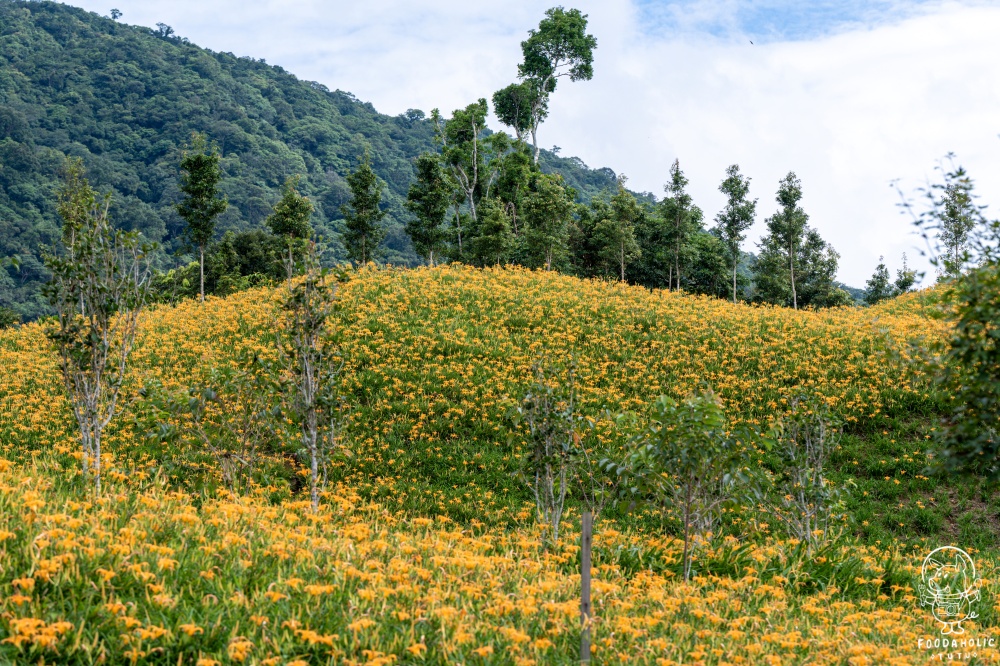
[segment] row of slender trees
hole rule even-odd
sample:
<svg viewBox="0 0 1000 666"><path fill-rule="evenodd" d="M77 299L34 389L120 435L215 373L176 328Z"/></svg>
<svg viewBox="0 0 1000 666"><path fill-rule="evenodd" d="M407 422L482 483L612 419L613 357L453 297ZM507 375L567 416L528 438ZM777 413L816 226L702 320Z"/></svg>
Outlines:
<svg viewBox="0 0 1000 666"><path fill-rule="evenodd" d="M672 165L663 200L657 203L638 198L625 188L626 178L620 175L616 190L583 205L558 176L540 170L537 128L547 115L549 99L561 77L576 81L592 79L595 38L587 33L587 17L574 9L553 8L522 44L523 61L518 66L519 81L496 92L492 98L496 116L515 136L487 130L488 104L485 97L445 118L436 108L432 113L439 150L419 156L407 204L414 217L406 227L416 250L430 266L439 261L459 261L481 266L511 263L586 276L614 278L650 287L709 294L736 300L747 298L797 307L806 305L827 306L852 302L851 297L835 285L838 255L808 224L808 217L799 205L802 186L793 172L780 182L777 197L779 210L767 220L768 229L755 262L741 247L757 213L757 200L749 198L749 180L735 164L729 167L719 188L728 198L712 229L706 229L704 215L687 191L688 181L677 160Z"/></svg>
<svg viewBox="0 0 1000 666"><path fill-rule="evenodd" d="M716 215L714 227L706 228L704 215L687 190L688 180L677 160L672 165L663 200L654 204L638 198L626 188L626 177L620 175L616 190L585 204L575 202L575 192L556 175L543 173L531 157L531 148L522 140L499 133L485 133L486 100L482 100L444 119L434 111L441 152L421 154L416 163L416 178L409 191L408 206L414 217L406 226L417 252L431 265L444 259L482 266L511 263L591 277L614 278L650 287L709 294L736 300L749 298L796 307L807 305L828 306L851 302L851 297L837 287L835 280L839 256L808 224L808 217L799 204L803 188L793 172L780 181L777 196L778 209L767 221L768 228L755 261L741 248L756 217L758 200L749 198L750 179L734 164L728 168L719 188L728 198L725 207Z"/></svg>
<svg viewBox="0 0 1000 666"><path fill-rule="evenodd" d="M452 260L479 266L513 264L625 281L646 286L798 307L844 305L855 300L835 282L840 254L809 225L809 215L801 208L802 183L792 171L777 184L775 212L764 220L768 229L752 254L743 250L747 232L757 219L758 199L750 197L750 180L735 163L728 167L719 186L727 201L710 226L687 190L689 181L675 159L659 203L628 191L625 176L619 176L616 188L583 204L558 175L544 172L539 164L538 127L547 117L549 99L561 77L574 81L591 79L596 38L586 33L588 18L576 9L552 8L522 44L523 61L518 67L519 81L496 92L492 97L494 114L514 133L492 132L485 126L490 107L485 97L445 117L436 108L431 115L438 149L418 156L406 204L413 217L405 226L416 251L429 265ZM273 259L248 267L247 255L266 256L280 252L282 231L269 222L273 236L250 233L212 245L215 218L226 209L226 201L218 196L219 154L202 136L195 136L181 163L183 200L176 209L187 222L188 238L199 257L199 292L204 299L206 248L210 249L210 280L217 283L221 274L280 273ZM385 235L381 197L384 186L373 170L367 151L356 170L346 176L352 199L344 206L341 239L349 258L360 265L378 260ZM953 220L939 234L947 248L941 274L956 274L956 260L968 238L973 207L962 173L956 173L939 194L942 219ZM882 260L866 287L863 298L870 305L913 288L917 277L904 258L894 281ZM295 193L295 180L290 178L282 194Z"/></svg>
<svg viewBox="0 0 1000 666"><path fill-rule="evenodd" d="M486 123L490 108L485 97L445 117L436 108L431 114L438 149L418 156L406 204L413 217L405 226L416 251L430 266L448 260L483 266L510 264L561 271L580 276L616 279L646 286L798 307L843 305L854 301L835 281L839 255L808 223L808 216L801 207L802 184L792 171L779 182L776 196L777 210L766 220L767 230L754 255L742 250L747 233L757 217L758 199L750 199L750 179L732 164L718 187L728 200L709 229L703 212L688 193L688 179L675 159L660 202L633 195L620 175L615 190L583 204L558 175L543 172L539 163L538 127L547 117L548 102L560 79L589 80L593 75L594 36L587 34L587 17L575 9L552 8L522 44L523 61L518 67L519 81L496 92L492 98L495 114L515 135L488 130ZM279 263L265 258L281 252L283 230L271 226L272 235L250 232L212 244L215 218L226 209L226 201L218 195L219 153L198 134L183 155L181 189L186 197L176 208L187 223L188 240L199 256L199 296L205 295L207 249L211 286L224 293L250 274L279 277ZM381 201L383 187L366 152L357 169L347 175L352 200L344 206L341 240L349 258L360 265L378 259L386 232ZM912 287L914 274L904 267L900 278L892 285L877 271L865 293L872 303ZM288 180L282 196L295 191L294 180Z"/></svg>
<svg viewBox="0 0 1000 666"><path fill-rule="evenodd" d="M243 363L236 375L213 369L214 385L193 388L187 396L164 395L155 387L147 387L141 392L160 413L172 412L170 422L183 424L217 461L230 486L239 475L237 468L252 466L269 415L281 413L293 440L298 439L302 461L309 471L311 503L317 508L328 459L339 442L337 432L342 406L335 379L343 362L332 339L330 315L335 305L338 285L343 276L321 267L309 220L314 208L296 189L296 178L289 179L266 222L282 245L279 259L287 277L279 314L270 336L277 349L278 364L263 363L256 357ZM102 444L107 427L125 407L121 394L139 325L139 315L153 296L152 245L142 241L139 233L114 229L109 222L110 194L101 196L90 187L80 160L68 160L58 202L64 227L60 247L45 258L52 275L44 290L57 315L45 329L59 357L66 393L80 432L83 474L101 494ZM218 195L218 156L202 137L196 137L182 161L182 188L186 196L177 209L189 223L189 239L199 247L200 296L204 299L204 263L215 217L225 209L226 201ZM209 403L220 402L221 388L242 396L244 404L258 407L234 411L236 422L212 430L204 417ZM240 446L227 448L227 432Z"/></svg>
<svg viewBox="0 0 1000 666"><path fill-rule="evenodd" d="M639 199L627 189L625 176L620 176L615 191L585 204L575 202L575 193L558 175L542 173L527 142L503 134L484 131L488 105L484 98L445 119L433 112L440 151L419 155L406 206L414 214L406 228L418 253L431 265L443 261L459 261L479 266L514 264L561 271L585 277L614 278L650 287L690 291L738 300L745 298L795 307L840 305L852 299L835 285L838 255L808 224L808 217L799 205L802 193L800 180L791 172L780 182L776 197L778 209L767 221L768 229L755 259L742 250L748 228L755 222L758 200L749 198L750 179L734 164L728 168L719 188L728 201L707 230L703 213L687 191L688 181L677 160L672 165L664 199L655 204ZM176 208L187 223L187 236L199 259L199 295L204 299L207 255L211 282L217 286L220 271L240 272L241 255L281 253L282 236L309 237L310 229L288 230L276 224L273 215L265 221L273 235L245 234L240 248L230 236L213 245L215 220L227 207L219 192L219 153L202 135L196 135L181 159L181 190L186 196ZM343 208L342 241L350 259L361 265L377 259L385 233L381 203L382 186L366 153L357 169L346 176L352 198ZM283 198L276 208L309 205L291 177L283 188ZM253 270L274 276L280 261ZM245 246L251 236L258 247Z"/></svg>

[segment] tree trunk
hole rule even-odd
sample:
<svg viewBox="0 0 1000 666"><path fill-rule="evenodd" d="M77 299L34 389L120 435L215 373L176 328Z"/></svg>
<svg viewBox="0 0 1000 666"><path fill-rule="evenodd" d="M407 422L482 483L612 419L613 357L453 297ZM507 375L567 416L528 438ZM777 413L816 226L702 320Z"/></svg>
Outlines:
<svg viewBox="0 0 1000 666"><path fill-rule="evenodd" d="M539 160L540 150L538 145L536 132L538 127L534 126L531 129L532 140L534 151L534 162L537 166Z"/></svg>
<svg viewBox="0 0 1000 666"><path fill-rule="evenodd" d="M582 519L581 544L581 620L582 624L580 654L581 663L589 663L591 654L590 647L591 592L591 566L592 532L593 516L589 510L583 512Z"/></svg>
<svg viewBox="0 0 1000 666"><path fill-rule="evenodd" d="M690 548L689 544L690 534L690 522L689 505L686 505L684 512L684 533L683 556L683 580L688 583L690 571Z"/></svg>
<svg viewBox="0 0 1000 666"><path fill-rule="evenodd" d="M313 441L311 448L311 458L310 462L311 480L311 501L312 511L315 512L318 510L319 499L318 490L318 462L317 439L318 433L316 432L317 428L315 421L315 416L313 416L313 423L310 424L313 431L312 435Z"/></svg>
<svg viewBox="0 0 1000 666"><path fill-rule="evenodd" d="M461 219L460 215L459 206L457 202L455 202L454 210L455 212L455 221L457 232L458 247L459 253L459 258L463 257L462 240L462 236Z"/></svg>
<svg viewBox="0 0 1000 666"><path fill-rule="evenodd" d="M734 262L733 275L733 303L736 304L737 300L736 296L737 284L737 266Z"/></svg>
<svg viewBox="0 0 1000 666"><path fill-rule="evenodd" d="M680 271L679 254L681 242L681 231L680 233L681 223L680 214L678 213L675 218L675 232L676 236L675 243L675 271L676 289L679 290L680 286Z"/></svg>
<svg viewBox="0 0 1000 666"><path fill-rule="evenodd" d="M690 570L690 536L691 508L693 500L693 489L689 484L685 493L685 502L683 511L684 529L683 564L683 578L685 582L689 582ZM692 482L689 477L688 484Z"/></svg>
<svg viewBox="0 0 1000 666"><path fill-rule="evenodd" d="M205 299L204 278L204 244L199 245L200 257L200 299L203 303Z"/></svg>
<svg viewBox="0 0 1000 666"><path fill-rule="evenodd" d="M795 284L794 265L794 260L793 257L790 261L790 269L791 285L793 300L793 309L797 310L797 296ZM792 257L795 255L791 255Z"/></svg>
<svg viewBox="0 0 1000 666"><path fill-rule="evenodd" d="M94 449L94 456L93 469L95 480L95 488L97 496L99 497L101 493L101 462L100 457L101 453L100 432L99 429L95 434L93 445Z"/></svg>

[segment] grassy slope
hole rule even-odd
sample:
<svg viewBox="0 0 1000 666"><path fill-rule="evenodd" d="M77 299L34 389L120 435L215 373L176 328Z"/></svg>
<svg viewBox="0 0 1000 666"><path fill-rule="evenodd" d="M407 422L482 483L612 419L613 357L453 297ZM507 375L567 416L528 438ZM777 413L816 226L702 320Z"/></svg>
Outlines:
<svg viewBox="0 0 1000 666"><path fill-rule="evenodd" d="M141 443L134 418L123 417L111 437L106 499L90 502L78 476L69 417L38 325L0 333L0 553L0 661L45 657L80 663L123 663L142 652L153 663L294 663L572 663L576 552L572 516L566 541L554 552L539 551L525 492L512 480L520 440L508 441L506 411L525 390L533 361L541 355L576 357L585 409L641 409L659 392L681 395L708 383L721 393L735 419L765 423L798 385L810 385L846 407L850 426L835 460L837 478L854 477L858 534L870 542L807 558L793 544L765 539L761 546L725 541L699 551L693 587L676 582L678 544L643 525L601 523L597 539L598 663L743 662L820 662L923 661L930 655L916 647L917 637L936 630L913 594L913 575L925 546L888 545L922 535L967 544L977 514L959 511L958 501L977 502L974 492L923 477L922 443L934 405L918 372L905 369L906 339L941 336L945 327L919 295L874 309L793 313L522 270L446 269L362 272L343 287L340 320L346 387L356 407L350 431L354 455L341 469L321 515L313 517L296 501L274 504L271 488L243 498L162 489L175 452ZM179 390L244 349L269 354L274 292L259 291L156 310L147 317L130 390L155 377ZM982 623L992 625L993 609L984 603Z"/></svg>
<svg viewBox="0 0 1000 666"><path fill-rule="evenodd" d="M834 400L847 416L847 432L834 462L838 482L852 477L859 484L852 500L859 535L870 541L951 534L956 530L951 504L933 494L940 480L923 478L925 425L934 409L919 371L903 363L909 352L903 340L940 335L943 325L915 295L881 308L797 313L782 309L737 306L721 301L528 271L442 268L430 270L363 272L343 287L339 327L346 363L344 384L354 408L349 431L355 456L337 474L362 493L419 513L442 513L457 519L505 522L529 497L513 476L522 437L507 416L529 384L532 364L539 358L576 358L583 411L599 417L604 408L641 411L660 392L679 397L708 385L722 395L734 419L762 426L779 413L798 386L813 387ZM150 313L135 360L135 387L157 377L175 391L192 385L212 367L231 363L238 348L269 354L273 292L249 292L202 306L192 302ZM3 348L26 350L9 364L17 369L5 387L12 417L0 429L9 445L23 438L42 448L67 441L70 425L65 413L49 408L48 419L19 398L24 390L53 408L60 400L52 358L39 354L41 329L30 327L3 336ZM136 422L124 417L110 441L111 450L136 454ZM170 453L141 445L148 465L170 463ZM964 501L972 497L966 485L954 489Z"/></svg>

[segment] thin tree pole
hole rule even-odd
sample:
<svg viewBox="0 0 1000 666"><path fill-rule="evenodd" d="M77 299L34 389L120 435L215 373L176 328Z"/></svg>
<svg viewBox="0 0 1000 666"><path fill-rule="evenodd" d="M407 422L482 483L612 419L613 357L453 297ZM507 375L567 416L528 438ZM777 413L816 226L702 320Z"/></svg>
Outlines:
<svg viewBox="0 0 1000 666"><path fill-rule="evenodd" d="M199 263L200 267L200 301L204 302L205 298L204 275L204 244L199 245L200 259Z"/></svg>
<svg viewBox="0 0 1000 666"><path fill-rule="evenodd" d="M733 274L733 303L736 304L737 302L736 294L737 288L737 265L734 261Z"/></svg>
<svg viewBox="0 0 1000 666"><path fill-rule="evenodd" d="M580 655L581 663L589 663L591 655L590 644L591 604L591 562L593 515L591 511L585 510L582 515L581 548L581 620L582 624L581 639L581 651Z"/></svg>
<svg viewBox="0 0 1000 666"><path fill-rule="evenodd" d="M795 250L794 245L794 238L791 238L791 231L790 234L790 247L789 252L791 285L793 300L793 309L797 310L797 297L795 284L794 261L794 254Z"/></svg>

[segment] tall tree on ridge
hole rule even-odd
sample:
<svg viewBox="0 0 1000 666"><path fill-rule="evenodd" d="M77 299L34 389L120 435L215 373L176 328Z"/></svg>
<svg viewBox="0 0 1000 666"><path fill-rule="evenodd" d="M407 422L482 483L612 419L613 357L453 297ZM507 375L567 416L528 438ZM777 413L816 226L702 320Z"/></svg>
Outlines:
<svg viewBox="0 0 1000 666"><path fill-rule="evenodd" d="M682 270L687 261L687 256L690 252L690 244L693 234L701 230L702 211L693 204L691 196L685 190L688 180L679 167L679 160L676 158L670 169L671 181L664 186L664 190L669 196L663 200L660 206L666 229L666 239L673 257L673 264L668 274L668 289L680 290Z"/></svg>
<svg viewBox="0 0 1000 666"><path fill-rule="evenodd" d="M455 109L451 119L444 121L438 109L433 109L431 117L435 127L435 137L442 147L442 162L447 168L452 181L463 197L473 224L477 221L477 203L483 192L483 177L486 172L485 148L482 134L486 126L488 107L486 100L482 98L463 109ZM457 254L460 259L463 253L463 241L462 214L459 201L453 201L458 250Z"/></svg>
<svg viewBox="0 0 1000 666"><path fill-rule="evenodd" d="M406 230L410 237L417 252L427 260L429 266L434 267L435 253L441 252L447 236L443 223L451 202L450 187L438 156L431 153L423 153L416 160L416 180L410 185L405 206L416 217L406 223Z"/></svg>
<svg viewBox="0 0 1000 666"><path fill-rule="evenodd" d="M724 245L732 274L732 291L733 303L737 302L737 268L742 257L741 243L745 240L747 231L753 223L756 211L757 200L747 200L749 190L750 178L740 174L738 163L727 167L726 176L718 189L728 197L727 205L716 217L718 236Z"/></svg>
<svg viewBox="0 0 1000 666"><path fill-rule="evenodd" d="M266 218L265 223L275 235L285 239L288 252L285 262L287 275L290 281L295 271L295 251L297 244L302 251L304 242L308 240L312 232L310 218L314 209L308 198L300 194L296 188L299 181L299 176L293 176L286 179L282 187L282 197L275 206L271 214Z"/></svg>
<svg viewBox="0 0 1000 666"><path fill-rule="evenodd" d="M944 174L944 183L934 186L942 192L940 198L931 198L939 219L939 240L944 250L941 263L945 275L952 277L960 275L966 263L965 257L969 248L970 234L982 217L982 207L976 205L974 201L972 181L963 167L959 166Z"/></svg>
<svg viewBox="0 0 1000 666"><path fill-rule="evenodd" d="M563 186L561 177L557 175L539 174L536 178L531 192L525 197L524 216L526 228L524 233L527 253L536 265L552 270L553 266L566 252L569 235L568 225L575 207L572 200L572 194Z"/></svg>
<svg viewBox="0 0 1000 666"><path fill-rule="evenodd" d="M907 257L905 251L902 255L902 268L897 270L897 277L894 283L894 288L898 294L903 294L908 292L913 287L917 280L917 272L907 266Z"/></svg>
<svg viewBox="0 0 1000 666"><path fill-rule="evenodd" d="M514 83L494 93L492 99L496 116L505 125L512 128L518 141L523 141L526 133L530 132L548 115L548 98L540 92L537 79L529 79L518 83Z"/></svg>
<svg viewBox="0 0 1000 666"><path fill-rule="evenodd" d="M530 83L537 94L530 95L530 125L525 129L531 133L534 150L534 162L538 162L540 150L537 139L537 127L546 116L549 95L555 91L558 78L568 76L571 81L590 80L593 76L593 52L597 45L597 39L592 35L586 34L587 16L576 9L567 10L562 7L554 7L545 12L546 18L541 21L537 30L530 30L528 39L522 42L523 62L518 69L520 78Z"/></svg>
<svg viewBox="0 0 1000 666"><path fill-rule="evenodd" d="M802 196L801 183L794 172L789 172L779 183L776 200L782 207L767 220L769 233L761 242L762 247L770 245L784 257L788 272L792 304L793 310L798 308L798 296L796 288L796 261L799 257L799 251L806 234L808 217L798 204Z"/></svg>
<svg viewBox="0 0 1000 666"><path fill-rule="evenodd" d="M884 262L884 257L880 255L878 266L870 279L866 282L866 286L864 298L865 303L869 305L874 305L893 296L893 287L889 272Z"/></svg>
<svg viewBox="0 0 1000 666"><path fill-rule="evenodd" d="M616 266L621 282L625 281L626 266L641 255L641 251L636 241L635 234L636 225L643 216L643 211L634 197L625 187L626 177L621 174L618 179L618 188L616 194L611 198L609 216L598 221L594 228L594 235L600 247L600 255L604 262Z"/></svg>
<svg viewBox="0 0 1000 666"><path fill-rule="evenodd" d="M799 306L832 307L851 304L854 300L835 283L840 255L820 235L817 230L808 226L808 216L797 204L801 197L801 185L794 173L790 172L780 182L776 199L782 208L767 220L769 232L758 244L761 250L753 268L756 300L795 308Z"/></svg>
<svg viewBox="0 0 1000 666"><path fill-rule="evenodd" d="M345 220L344 241L349 257L363 266L375 259L380 244L386 232L381 222L386 213L380 208L382 185L371 166L370 152L366 149L361 163L356 170L349 174L346 178L352 194L350 202L340 208Z"/></svg>
<svg viewBox="0 0 1000 666"><path fill-rule="evenodd" d="M227 209L228 203L225 197L220 197L218 187L221 177L221 171L219 166L220 156L216 146L209 146L205 134L193 133L190 147L183 152L180 167L182 171L180 188L186 197L175 207L179 214L187 223L187 234L190 240L199 249L200 281L200 298L203 303L205 296L204 277L205 249L214 234L216 218Z"/></svg>

